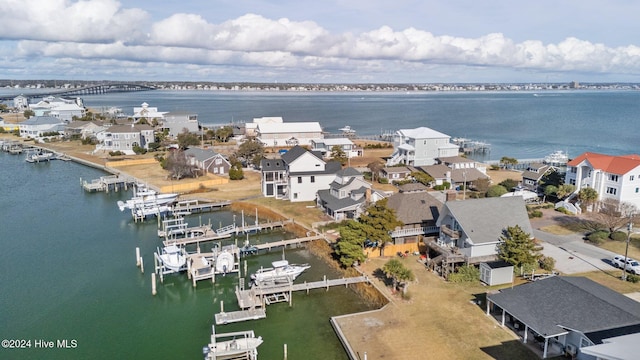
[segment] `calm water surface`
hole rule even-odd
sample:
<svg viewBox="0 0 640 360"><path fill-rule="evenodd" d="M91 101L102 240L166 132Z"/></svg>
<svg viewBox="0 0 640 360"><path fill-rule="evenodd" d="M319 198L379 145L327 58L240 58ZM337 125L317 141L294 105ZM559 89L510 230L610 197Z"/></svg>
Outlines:
<svg viewBox="0 0 640 360"><path fill-rule="evenodd" d="M84 193L78 179L92 179L104 175L99 171L70 162L57 161L33 165L24 161L24 155L0 154L0 248L0 334L1 339L31 339L31 349L0 349L0 359L201 359L202 347L208 342L215 314L220 311L220 300L228 312L237 309L234 292L238 276L218 277L216 284L202 280L195 289L184 274L168 276L155 297L151 295L152 254L161 243L156 233L156 221L135 224L128 213L118 211L115 201L128 198L130 193ZM346 355L329 323L330 316L369 310L348 288L336 287L327 292L319 290L310 294L295 294L292 308L285 303L267 307L267 319L217 327L218 333L252 329L266 341L259 349L261 359L283 358L283 344L287 343L290 359L346 359ZM297 281L313 281L338 275L304 249L293 249L286 252L286 258L292 262L308 262L313 266ZM233 213L222 211L188 218L189 224L210 223L215 227L233 223ZM282 257L281 250L248 258L248 267L251 272ZM77 340L75 349L34 349L35 340L57 341L62 339ZM252 242L277 240L291 235L277 231L251 238ZM140 247L145 261L145 274L141 274L135 264L135 247ZM235 214L239 223L241 215Z"/></svg>

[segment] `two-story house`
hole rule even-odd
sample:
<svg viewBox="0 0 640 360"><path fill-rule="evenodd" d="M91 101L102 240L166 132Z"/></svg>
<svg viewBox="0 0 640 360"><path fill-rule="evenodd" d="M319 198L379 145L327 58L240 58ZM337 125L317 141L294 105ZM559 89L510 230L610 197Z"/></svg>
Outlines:
<svg viewBox="0 0 640 360"><path fill-rule="evenodd" d="M25 138L38 138L47 133L57 133L62 134L64 131L65 125L64 121L56 117L48 116L34 116L18 124L20 137Z"/></svg>
<svg viewBox="0 0 640 360"><path fill-rule="evenodd" d="M404 225L395 229L390 234L395 244L415 243L419 240L421 236L437 234L438 230L436 223L440 213L443 203L430 194L426 189L414 191L405 191L406 187L402 187L400 192L394 194L388 197L387 208L394 210L397 219L401 221Z"/></svg>
<svg viewBox="0 0 640 360"><path fill-rule="evenodd" d="M160 112L157 107L150 107L148 103L143 102L140 107L133 107L133 113L132 117L134 120L136 122L144 118L150 123L154 120L160 121L164 119L165 112Z"/></svg>
<svg viewBox="0 0 640 360"><path fill-rule="evenodd" d="M283 123L261 122L257 124L256 132L256 136L261 143L268 147L288 147L298 145L305 145L310 146L312 141L319 140L324 138L320 124L317 122L293 122Z"/></svg>
<svg viewBox="0 0 640 360"><path fill-rule="evenodd" d="M346 219L355 219L363 212L367 204L381 199L383 196L371 189L371 184L364 180L363 174L353 168L346 168L337 172L334 179L331 183L329 189L317 191L317 205L324 210L327 215L338 221Z"/></svg>
<svg viewBox="0 0 640 360"><path fill-rule="evenodd" d="M436 158L437 164L433 165L425 166L420 167L420 170L428 174L433 177L436 185L441 185L446 181L454 187L467 186L480 179L490 179L486 173L486 166L471 159L455 155L457 156L442 157Z"/></svg>
<svg viewBox="0 0 640 360"><path fill-rule="evenodd" d="M586 187L591 187L598 193L598 200L611 199L634 205L640 210L640 155L635 154L619 156L615 156L586 152L571 160L567 165L567 171L565 175L565 183L575 185L577 192Z"/></svg>
<svg viewBox="0 0 640 360"><path fill-rule="evenodd" d="M353 158L358 156L362 156L363 152L361 148L359 148L348 138L325 138L321 139L315 139L311 140L311 150L321 152L324 157L331 157L332 152L334 147L336 146L342 150L345 154L347 158Z"/></svg>
<svg viewBox="0 0 640 360"><path fill-rule="evenodd" d="M318 190L329 189L329 185L334 179L336 174L341 168L340 163L335 161L324 162L320 153L309 151L299 146L294 146L278 159L262 159L261 164L261 182L262 192L265 197L274 197L278 199L285 199L293 202L302 201L314 201Z"/></svg>
<svg viewBox="0 0 640 360"><path fill-rule="evenodd" d="M185 149L185 156L190 164L199 168L204 173L209 173L219 175L227 175L231 166L230 162L221 154L211 149L191 148Z"/></svg>
<svg viewBox="0 0 640 360"><path fill-rule="evenodd" d="M387 167L401 163L405 165L418 166L431 165L436 163L436 159L443 157L457 156L459 152L459 146L450 142L450 136L426 127L421 127L413 129L402 129L396 131L393 138L394 152L387 161Z"/></svg>
<svg viewBox="0 0 640 360"><path fill-rule="evenodd" d="M98 134L98 139L102 143L97 145L96 150L113 151L120 151L126 154L134 154L133 148L137 146L145 149L149 149L149 144L155 141L154 129L150 126L145 124L132 124L130 125L113 125L102 132Z"/></svg>
<svg viewBox="0 0 640 360"><path fill-rule="evenodd" d="M197 133L200 129L198 119L198 115L192 112L184 111L170 111L172 112L165 113L162 122L162 129L168 129L168 136L175 138L181 133L185 131L192 133Z"/></svg>
<svg viewBox="0 0 640 360"><path fill-rule="evenodd" d="M551 165L544 164L538 163L531 163L527 168L522 174L522 187L528 190L536 192L540 191L539 187L542 181L545 176L554 172L557 172L557 168Z"/></svg>
<svg viewBox="0 0 640 360"><path fill-rule="evenodd" d="M29 104L29 108L33 111L36 116L49 116L57 118L67 123L70 123L74 117L80 118L84 116L85 112L83 102L81 98L71 99L56 98L51 96L45 98L37 103L33 104Z"/></svg>

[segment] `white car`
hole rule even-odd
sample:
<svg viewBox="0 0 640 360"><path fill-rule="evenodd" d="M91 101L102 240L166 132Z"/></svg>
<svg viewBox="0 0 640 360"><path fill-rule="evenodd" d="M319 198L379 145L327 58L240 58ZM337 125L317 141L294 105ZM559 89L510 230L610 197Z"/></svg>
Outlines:
<svg viewBox="0 0 640 360"><path fill-rule="evenodd" d="M626 270L630 273L632 273L636 275L640 275L640 262L637 261L632 259L627 259L627 263Z"/></svg>
<svg viewBox="0 0 640 360"><path fill-rule="evenodd" d="M612 258L612 264L617 268L618 268L622 269L624 265L625 261L625 256L621 255L617 255ZM631 260L628 256L627 259L627 260Z"/></svg>

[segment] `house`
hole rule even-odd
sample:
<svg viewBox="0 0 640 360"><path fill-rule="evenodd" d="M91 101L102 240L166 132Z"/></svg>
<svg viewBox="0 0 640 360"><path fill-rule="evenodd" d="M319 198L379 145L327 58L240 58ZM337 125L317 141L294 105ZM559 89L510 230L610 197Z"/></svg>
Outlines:
<svg viewBox="0 0 640 360"><path fill-rule="evenodd" d="M387 203L387 207L395 212L397 219L401 221L404 225L395 229L390 234L395 244L415 243L418 242L421 236L438 234L438 230L436 223L443 205L444 204L426 191L412 191L410 192L402 192L396 193L388 197Z"/></svg>
<svg viewBox="0 0 640 360"><path fill-rule="evenodd" d="M65 137L69 138L73 136L80 136L81 139L93 138L97 138L97 134L107 129L111 124L107 124L101 121L73 121L66 125L64 131Z"/></svg>
<svg viewBox="0 0 640 360"><path fill-rule="evenodd" d="M614 339L621 336L640 333L640 303L632 299L584 277L554 276L487 294L487 315L495 315L502 326L506 325L515 330L524 343L538 342L542 351L542 357L557 356L567 353L580 360L597 358L587 350L604 343L605 339ZM628 354L630 359L638 354L638 342L634 347L636 351Z"/></svg>
<svg viewBox="0 0 640 360"><path fill-rule="evenodd" d="M636 354L640 354L640 333L635 333L633 334L625 335L608 338L602 340L602 344L594 345L583 347L580 350L582 354L590 355L602 360L631 360L635 358Z"/></svg>
<svg viewBox="0 0 640 360"><path fill-rule="evenodd" d="M404 180L410 177L411 173L416 170L410 167L404 166L395 166L391 167L385 167L380 170L379 175L381 178L385 178L391 181L397 181Z"/></svg>
<svg viewBox="0 0 640 360"><path fill-rule="evenodd" d="M489 179L484 164L478 163L473 160L459 156L452 156L448 157L441 157L435 160L439 163L434 165L424 166L418 168L435 179L435 185L443 185L445 182L450 184L454 188L464 186L468 186L478 180L483 179Z"/></svg>
<svg viewBox="0 0 640 360"><path fill-rule="evenodd" d="M353 168L349 167L338 171L335 175L335 179L331 183L328 189L318 190L316 202L318 206L330 217L338 221L357 218L368 204L384 197L371 189L371 184L365 181L363 174Z"/></svg>
<svg viewBox="0 0 640 360"><path fill-rule="evenodd" d="M22 94L17 96L13 99L13 107L18 110L22 111L28 108L28 98Z"/></svg>
<svg viewBox="0 0 640 360"><path fill-rule="evenodd" d="M320 124L317 122L301 122L275 123L267 122L265 123L258 123L256 130L256 137L262 142L264 146L273 147L289 147L297 145L303 145L310 146L312 141L316 140L320 140L324 138Z"/></svg>
<svg viewBox="0 0 640 360"><path fill-rule="evenodd" d="M25 138L38 138L43 136L43 134L50 133L57 133L61 134L64 132L65 122L59 118L51 116L34 116L18 124L20 137Z"/></svg>
<svg viewBox="0 0 640 360"><path fill-rule="evenodd" d="M393 138L394 152L387 161L387 166L392 166L400 163L406 165L417 166L432 165L436 163L436 159L442 157L457 156L459 151L459 147L450 142L450 136L426 127L420 127L413 129L402 129L395 132Z"/></svg>
<svg viewBox="0 0 640 360"><path fill-rule="evenodd" d="M133 147L140 147L149 150L149 144L155 141L154 128L145 124L132 124L130 125L113 125L102 132L98 134L98 139L102 143L97 145L96 150L113 151L120 151L126 154L134 154Z"/></svg>
<svg viewBox="0 0 640 360"><path fill-rule="evenodd" d="M157 107L149 107L149 103L143 102L140 107L133 107L133 113L132 117L135 123L136 122L143 118L147 120L150 124L154 119L160 121L164 119L165 112L159 112Z"/></svg>
<svg viewBox="0 0 640 360"><path fill-rule="evenodd" d="M45 98L37 103L33 104L29 104L29 108L33 111L36 116L49 116L58 118L64 122L70 123L75 118L83 118L85 114L82 98L77 98L73 100L69 99L56 98L52 96Z"/></svg>
<svg viewBox="0 0 640 360"><path fill-rule="evenodd" d="M162 120L162 130L168 130L168 135L173 138L175 138L181 133L185 131L192 133L197 133L200 129L198 119L198 115L192 112L184 111L173 111L164 114L164 118Z"/></svg>
<svg viewBox="0 0 640 360"><path fill-rule="evenodd" d="M565 183L575 185L577 194L582 188L589 187L593 188L598 193L598 200L613 199L622 202L631 204L640 210L640 155L635 154L619 156L615 156L586 152L568 162L565 177Z"/></svg>
<svg viewBox="0 0 640 360"><path fill-rule="evenodd" d="M514 269L513 265L505 261L498 261L484 262L479 265L480 275L480 281L481 281L490 286L513 283L513 273Z"/></svg>
<svg viewBox="0 0 640 360"><path fill-rule="evenodd" d="M558 171L556 167L550 165L538 163L531 163L527 168L522 174L522 184L523 188L531 191L538 192L542 179L546 176L552 173Z"/></svg>
<svg viewBox="0 0 640 360"><path fill-rule="evenodd" d="M185 155L191 165L195 166L202 170L203 173L209 173L219 175L227 175L231 166L230 162L222 155L210 149L192 148L185 149Z"/></svg>
<svg viewBox="0 0 640 360"><path fill-rule="evenodd" d="M324 138L322 139L315 139L311 140L311 150L321 152L324 157L330 157L334 146L338 146L345 154L347 158L351 158L364 155L362 149L357 147L350 139L346 138Z"/></svg>
<svg viewBox="0 0 640 360"><path fill-rule="evenodd" d="M497 260L497 246L504 231L508 227L519 226L526 233L532 235L533 231L527 213L525 203L522 197L507 197L505 198L494 198L472 199L461 201L446 201L435 224L439 227L439 237L434 245L441 249L454 249L456 254L460 255L457 261L473 264L485 261Z"/></svg>
<svg viewBox="0 0 640 360"><path fill-rule="evenodd" d="M257 128L258 124L265 124L270 123L283 124L283 117L261 117L259 118L254 118L252 122L245 124L244 136L249 137L257 137Z"/></svg>
<svg viewBox="0 0 640 360"><path fill-rule="evenodd" d="M335 178L336 173L341 169L340 163L335 161L324 162L320 153L309 151L299 146L295 146L277 159L262 159L261 164L261 182L262 192L265 197L274 197L278 199L286 199L293 202L302 201L314 201L318 190L329 189L331 183Z"/></svg>

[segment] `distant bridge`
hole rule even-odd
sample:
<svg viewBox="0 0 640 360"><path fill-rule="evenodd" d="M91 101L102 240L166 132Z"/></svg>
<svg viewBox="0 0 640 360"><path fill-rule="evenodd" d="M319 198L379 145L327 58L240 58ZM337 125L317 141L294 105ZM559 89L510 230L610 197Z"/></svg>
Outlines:
<svg viewBox="0 0 640 360"><path fill-rule="evenodd" d="M24 94L22 95L28 98L42 98L50 96L63 97L77 97L87 95L128 92L145 91L155 90L157 89L153 86L129 83L115 83L111 84L106 84L86 86L81 88L67 89L62 89L45 93L29 94ZM6 101L14 99L17 95L13 95L9 96L1 96L0 101Z"/></svg>

